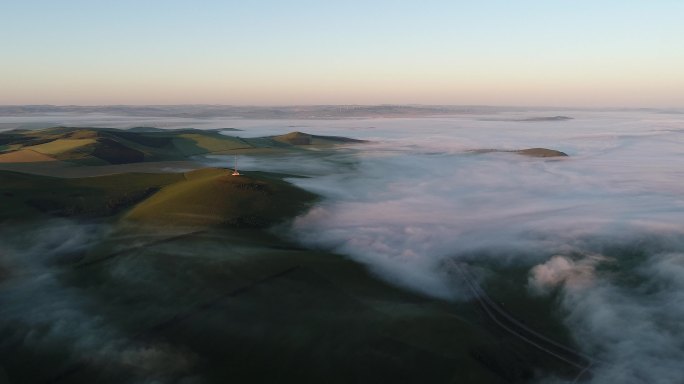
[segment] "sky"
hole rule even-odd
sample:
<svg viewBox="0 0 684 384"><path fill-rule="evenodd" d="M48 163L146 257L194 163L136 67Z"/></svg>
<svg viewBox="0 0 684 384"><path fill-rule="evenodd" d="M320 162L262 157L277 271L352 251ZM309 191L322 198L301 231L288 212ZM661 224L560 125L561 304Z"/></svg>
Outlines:
<svg viewBox="0 0 684 384"><path fill-rule="evenodd" d="M390 1L270 1L68 1L4 0L0 5L0 104L71 104L90 105L113 104L221 104L250 105L337 104L443 104L604 107L684 107L684 1L586 0Z"/></svg>

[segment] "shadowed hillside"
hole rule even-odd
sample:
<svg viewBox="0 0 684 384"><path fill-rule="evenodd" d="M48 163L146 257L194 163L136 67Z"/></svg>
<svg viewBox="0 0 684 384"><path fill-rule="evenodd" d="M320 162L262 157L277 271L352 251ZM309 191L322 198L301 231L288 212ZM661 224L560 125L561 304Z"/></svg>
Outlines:
<svg viewBox="0 0 684 384"><path fill-rule="evenodd" d="M130 221L158 226L197 226L266 227L299 213L316 197L312 194L294 187L280 179L277 175L251 171L248 175L231 176L229 170L208 168L181 174L164 173L158 174L120 174L107 176L67 179L30 175L0 170L0 220L21 220L44 216L84 218L91 218L111 216L132 208L124 217Z"/></svg>
<svg viewBox="0 0 684 384"><path fill-rule="evenodd" d="M261 153L288 150L299 150L303 146L327 147L339 144L359 143L363 141L341 137L319 136L296 132L280 136L244 139L223 134L218 130L181 129L175 130L164 130L149 128L135 128L128 130L97 128L82 128L56 127L42 130L16 130L0 133L0 163L45 162L59 160L85 165L100 165L183 160L191 156L215 153L246 152L257 152Z"/></svg>
<svg viewBox="0 0 684 384"><path fill-rule="evenodd" d="M63 217L94 218L114 215L151 196L163 186L183 179L182 175L168 173L154 174L123 174L75 179L66 179L32 175L5 171L0 171L0 223L4 220L22 221L46 216Z"/></svg>
<svg viewBox="0 0 684 384"><path fill-rule="evenodd" d="M275 141L292 145L319 145L323 146L328 145L333 145L347 143L362 143L366 141L343 137L331 136L321 136L308 134L300 132L292 132L288 134L270 137Z"/></svg>
<svg viewBox="0 0 684 384"><path fill-rule="evenodd" d="M513 153L530 157L548 158L549 157L568 157L568 155L561 151L552 149L544 148L527 148L529 149L515 150L489 149L482 149L472 150L468 152L479 154L492 153Z"/></svg>

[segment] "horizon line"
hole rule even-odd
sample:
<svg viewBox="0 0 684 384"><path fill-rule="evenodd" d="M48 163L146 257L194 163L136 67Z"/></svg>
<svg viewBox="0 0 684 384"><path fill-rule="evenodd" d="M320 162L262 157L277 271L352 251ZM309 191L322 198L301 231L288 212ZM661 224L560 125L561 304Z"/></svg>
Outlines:
<svg viewBox="0 0 684 384"><path fill-rule="evenodd" d="M74 107L87 108L110 107L126 107L130 108L151 107L225 107L278 108L313 107L424 107L461 108L511 108L522 109L526 108L531 109L567 109L590 110L656 110L683 109L684 106L641 107L635 106L578 106L574 105L566 106L536 105L496 104L433 104L411 103L382 103L360 104L348 104L344 103L334 104L231 104L209 103L183 103L161 104L124 104L120 103L108 104L49 104L45 103L35 104L0 104L0 108L13 107L52 107L63 108Z"/></svg>

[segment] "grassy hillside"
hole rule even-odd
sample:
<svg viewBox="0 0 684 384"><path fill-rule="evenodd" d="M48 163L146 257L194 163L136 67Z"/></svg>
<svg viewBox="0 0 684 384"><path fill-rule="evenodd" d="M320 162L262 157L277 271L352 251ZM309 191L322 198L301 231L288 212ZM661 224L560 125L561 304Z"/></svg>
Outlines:
<svg viewBox="0 0 684 384"><path fill-rule="evenodd" d="M167 242L147 239L148 246L133 247L111 239L118 256L96 255L81 260L65 282L84 289L97 304L98 314L123 332L134 335L153 345L160 341L197 357L189 369L203 382L214 383L283 382L319 383L436 382L483 383L514 382L532 363L516 358L516 345L504 344L479 324L481 319L469 304L452 304L404 291L378 280L362 266L339 255L302 249L257 229L215 229L183 237L174 237ZM43 381L67 371L69 382L92 382L99 378L105 382L135 381L136 370L107 371L106 380L87 361L76 370L52 368ZM479 361L483 358L500 369L495 373ZM168 368L170 375L184 375ZM9 362L20 360L19 356L11 356ZM68 359L70 355L62 353L60 359ZM46 360L39 354L38 361Z"/></svg>
<svg viewBox="0 0 684 384"><path fill-rule="evenodd" d="M343 137L333 136L325 136L313 135L301 132L292 132L284 135L274 136L271 137L274 141L291 145L304 146L329 146L343 144L358 143L362 143L365 141Z"/></svg>
<svg viewBox="0 0 684 384"><path fill-rule="evenodd" d="M55 161L55 158L45 154L29 149L17 149L4 153L0 153L0 163L23 163L40 162Z"/></svg>
<svg viewBox="0 0 684 384"><path fill-rule="evenodd" d="M281 180L277 175L255 172L240 176L231 176L228 170L211 168L184 173L125 173L105 176L65 179L4 171L0 171L0 220L28 220L43 216L90 218L111 216L129 210L125 215L125 220L157 226L184 226L197 227L220 226L243 227L266 227L300 212L316 197L312 194L299 189Z"/></svg>
<svg viewBox="0 0 684 384"><path fill-rule="evenodd" d="M187 133L174 138L174 144L184 155L188 156L200 154L209 153L229 151L237 149L251 149L253 146L239 138L226 136L219 134L211 135L209 134Z"/></svg>
<svg viewBox="0 0 684 384"><path fill-rule="evenodd" d="M43 216L74 217L100 217L114 215L145 199L164 186L183 179L182 175L165 173L159 174L123 174L76 179L63 179L4 171L0 171L0 220L27 220Z"/></svg>
<svg viewBox="0 0 684 384"><path fill-rule="evenodd" d="M276 178L263 173L255 172L240 176L232 176L228 170L210 168L184 173L185 180L167 186L154 195L138 205L124 217L128 220L144 223L166 226L174 225L191 226L209 226L224 225L242 227L265 227L285 218L292 216L304 209L307 203L314 199L314 195L294 187Z"/></svg>
<svg viewBox="0 0 684 384"><path fill-rule="evenodd" d="M213 153L271 152L275 151L300 150L305 146L323 147L346 143L356 143L361 141L347 138L319 136L296 132L280 136L245 139L224 135L218 130L201 130L193 129L163 130L150 128L125 130L116 129L55 127L41 130L18 130L0 133L0 162L33 162L59 160L85 165L124 164L142 162L183 160L191 156Z"/></svg>
<svg viewBox="0 0 684 384"><path fill-rule="evenodd" d="M566 153L556 150L544 148L527 148L529 149L513 150L491 149L482 149L470 150L469 152L478 154L497 153L513 153L530 157L548 158L549 157L569 157Z"/></svg>
<svg viewBox="0 0 684 384"><path fill-rule="evenodd" d="M517 153L528 156L533 157L565 157L569 156L565 153L557 150L555 150L544 148L532 148L526 149L516 151Z"/></svg>
<svg viewBox="0 0 684 384"><path fill-rule="evenodd" d="M60 264L60 281L66 289L76 290L88 300L87 311L110 329L117 329L116 340L125 340L121 353L150 361L147 352L161 348L165 352L179 351L190 358L177 370L177 359L159 361L145 369L130 365L138 361L129 359L120 364L107 358L104 365L66 344L21 343L33 330L28 326L5 334L7 348L0 350L0 360L4 362L12 382L118 383L142 381L159 373L168 382L181 382L189 376L198 382L217 383L235 382L366 383L389 382L406 383L527 383L537 369L552 366L543 355L529 350L513 338L485 326L488 318L478 313L476 306L465 302L450 303L407 292L378 280L361 265L334 254L304 249L257 229L220 228L181 236L165 236L162 230L153 237L112 236L109 247L100 247L100 252L72 258L74 265ZM105 338L102 344L113 349L114 356L119 356L118 345Z"/></svg>
<svg viewBox="0 0 684 384"><path fill-rule="evenodd" d="M282 175L255 172L233 177L228 170L209 168L180 174L128 174L72 179L63 179L0 171L0 225L4 219L37 219L18 226L21 237L48 215L87 218L109 216L116 224L96 242L57 257L58 262L37 270L40 275L54 277L58 283L36 295L31 287L26 307L36 306L32 300L55 293L44 323L13 323L0 330L5 348L0 348L0 360L11 382L109 383L149 381L150 377L171 382L251 382L352 383L403 382L512 383L531 382L536 374L550 372L571 378L575 375L549 357L502 331L470 302L446 302L405 291L382 282L357 263L324 251L304 249L262 228L296 215L316 197L281 180ZM69 311L83 311L84 319L94 319L103 332L78 334L73 341L34 337L64 328L60 321L50 321ZM130 136L118 142L132 146L164 148L170 143L161 137ZM0 263L0 278L23 279L34 275ZM79 349L81 337L100 337L91 349ZM105 359L93 359L101 349L109 351ZM78 293L77 309L66 305ZM500 290L491 289L495 298L507 297ZM511 302L512 308L524 308L524 303Z"/></svg>
<svg viewBox="0 0 684 384"><path fill-rule="evenodd" d="M84 146L88 146L96 143L96 140L92 138L85 138L81 139L58 139L47 143L35 145L30 146L29 148L34 151L44 154L49 155L56 155L67 152L73 151L79 148Z"/></svg>

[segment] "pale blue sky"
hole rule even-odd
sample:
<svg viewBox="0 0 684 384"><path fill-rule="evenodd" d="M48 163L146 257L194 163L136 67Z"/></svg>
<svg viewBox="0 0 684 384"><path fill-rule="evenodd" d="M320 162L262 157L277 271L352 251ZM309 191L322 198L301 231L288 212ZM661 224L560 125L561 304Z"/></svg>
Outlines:
<svg viewBox="0 0 684 384"><path fill-rule="evenodd" d="M684 106L684 1L371 1L203 1L3 1L0 6L0 70L0 104L48 103L57 104L86 104L203 103L246 104L408 103L606 106Z"/></svg>

